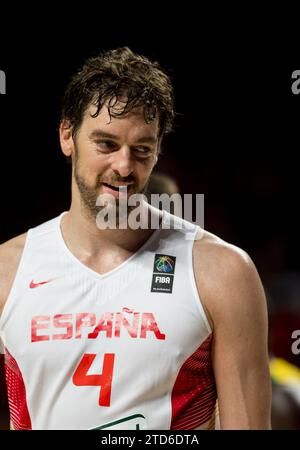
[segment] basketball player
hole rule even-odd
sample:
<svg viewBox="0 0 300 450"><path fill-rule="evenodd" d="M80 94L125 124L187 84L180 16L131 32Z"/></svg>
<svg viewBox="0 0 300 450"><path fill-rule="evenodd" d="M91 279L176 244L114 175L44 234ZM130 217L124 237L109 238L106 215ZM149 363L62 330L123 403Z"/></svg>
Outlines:
<svg viewBox="0 0 300 450"><path fill-rule="evenodd" d="M99 196L115 200L115 211L120 210L120 201L146 189L147 182L159 155L162 139L171 128L173 116L173 92L169 78L158 65L126 48L119 48L89 60L72 79L65 92L60 129L61 150L72 162L72 199L70 210L3 244L0 251L1 335L6 364L6 377L12 427L16 429L212 429L218 400L221 429L267 429L270 423L270 390L267 349L267 316L264 292L254 264L245 252L190 223L143 203L142 210L157 216L158 229L117 226L105 229L98 225L99 212L114 206L113 200L98 205Z"/></svg>

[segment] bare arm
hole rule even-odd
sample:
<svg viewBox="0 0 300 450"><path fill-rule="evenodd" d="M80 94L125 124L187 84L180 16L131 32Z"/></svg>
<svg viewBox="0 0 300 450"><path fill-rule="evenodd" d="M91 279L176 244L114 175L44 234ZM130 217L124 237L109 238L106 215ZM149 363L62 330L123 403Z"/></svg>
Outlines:
<svg viewBox="0 0 300 450"><path fill-rule="evenodd" d="M0 317L4 307L15 277L20 261L25 243L27 233L24 233L0 245Z"/></svg>
<svg viewBox="0 0 300 450"><path fill-rule="evenodd" d="M270 429L271 389L270 385L268 352L267 347L267 314L265 296L259 276L253 263L245 252L220 240L215 241L209 237L202 247L203 253L201 257L195 256L197 266L196 277L200 294L212 323L214 336L212 356L218 396L221 429Z"/></svg>
<svg viewBox="0 0 300 450"><path fill-rule="evenodd" d="M4 359L4 355L0 353L0 430L10 429L9 428L9 417L7 401L6 384L5 380Z"/></svg>
<svg viewBox="0 0 300 450"><path fill-rule="evenodd" d="M16 274L17 270L23 250L26 237L26 233L6 242L0 246L0 317L4 307ZM0 429L9 429L9 417L7 401L4 367L4 355L0 353ZM0 350L4 351L0 342Z"/></svg>

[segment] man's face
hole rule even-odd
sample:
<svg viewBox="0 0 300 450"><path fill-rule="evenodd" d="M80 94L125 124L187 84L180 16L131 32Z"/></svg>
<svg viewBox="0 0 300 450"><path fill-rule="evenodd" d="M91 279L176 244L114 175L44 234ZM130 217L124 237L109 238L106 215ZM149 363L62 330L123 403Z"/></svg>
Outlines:
<svg viewBox="0 0 300 450"><path fill-rule="evenodd" d="M159 136L158 119L148 124L145 122L142 110L136 109L126 116L118 118L110 118L106 106L102 108L100 113L96 118L90 117L96 110L96 106L91 106L86 112L82 123L73 140L72 158L73 162L73 174L80 198L90 215L96 217L100 209L96 204L97 197L101 194L111 194L115 199L117 204L122 192L122 188L127 187L127 197L135 193L140 193L144 192L149 177L156 162L159 149Z"/></svg>

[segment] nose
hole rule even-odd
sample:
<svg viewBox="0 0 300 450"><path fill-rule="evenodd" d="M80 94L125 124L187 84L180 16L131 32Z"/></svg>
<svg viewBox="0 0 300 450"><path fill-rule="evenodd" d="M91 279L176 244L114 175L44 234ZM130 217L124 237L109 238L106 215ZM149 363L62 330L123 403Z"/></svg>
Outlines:
<svg viewBox="0 0 300 450"><path fill-rule="evenodd" d="M112 159L111 167L113 171L118 173L121 177L127 177L132 173L133 169L133 164L131 152L129 147L124 145L117 151L112 155L113 161Z"/></svg>

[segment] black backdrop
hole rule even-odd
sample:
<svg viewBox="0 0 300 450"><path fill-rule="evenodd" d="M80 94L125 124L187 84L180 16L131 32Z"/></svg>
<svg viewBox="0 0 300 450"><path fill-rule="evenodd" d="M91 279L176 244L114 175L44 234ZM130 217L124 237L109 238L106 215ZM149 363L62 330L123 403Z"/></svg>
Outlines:
<svg viewBox="0 0 300 450"><path fill-rule="evenodd" d="M197 29L195 24L184 32L176 24L162 23L159 30L125 25L110 31L107 23L105 29L100 21L98 34L95 25L79 30L75 25L64 31L62 22L57 30L55 24L44 28L40 22L32 32L24 27L15 41L10 40L13 30L8 34L2 30L2 45L0 55L0 69L5 70L7 81L7 95L0 95L0 129L1 169L0 177L1 209L0 238L2 242L34 225L57 214L69 204L69 169L60 153L57 135L60 99L68 78L82 63L84 59L100 50L125 45L159 61L170 73L174 81L178 116L174 133L165 141L165 150L158 167L178 180L182 193L205 193L205 224L207 229L246 249L256 261L262 273L288 269L299 269L298 250L299 238L298 201L299 183L297 155L298 149L300 95L292 95L292 71L300 69L300 63L295 42L280 39L280 35L270 35L268 29L258 35L255 26L243 30L243 23L236 31L220 29L216 38Z"/></svg>

